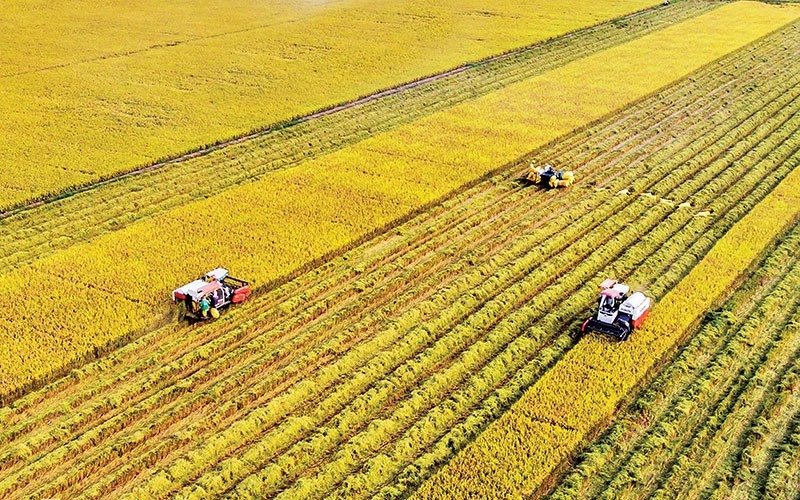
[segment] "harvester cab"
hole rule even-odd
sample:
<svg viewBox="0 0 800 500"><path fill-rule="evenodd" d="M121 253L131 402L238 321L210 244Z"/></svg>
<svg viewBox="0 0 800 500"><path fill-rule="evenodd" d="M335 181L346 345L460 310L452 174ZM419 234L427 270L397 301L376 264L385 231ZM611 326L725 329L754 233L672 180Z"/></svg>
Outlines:
<svg viewBox="0 0 800 500"><path fill-rule="evenodd" d="M649 312L652 300L639 291L629 295L630 287L613 279L607 279L600 284L601 289L597 313L583 323L581 330L584 334L591 332L596 332L606 334L621 340L626 340L635 328L640 327Z"/></svg>
<svg viewBox="0 0 800 500"><path fill-rule="evenodd" d="M531 163L526 179L535 184L551 188L564 187L570 187L574 182L574 175L572 171L558 170L554 169L552 165L548 164L543 167L536 167L534 163Z"/></svg>
<svg viewBox="0 0 800 500"><path fill-rule="evenodd" d="M172 292L172 301L180 306L184 318L192 320L202 320L219 317L219 311L231 304L243 302L250 296L251 290L247 282L229 276L228 270L220 267L209 272L197 279L177 289Z"/></svg>

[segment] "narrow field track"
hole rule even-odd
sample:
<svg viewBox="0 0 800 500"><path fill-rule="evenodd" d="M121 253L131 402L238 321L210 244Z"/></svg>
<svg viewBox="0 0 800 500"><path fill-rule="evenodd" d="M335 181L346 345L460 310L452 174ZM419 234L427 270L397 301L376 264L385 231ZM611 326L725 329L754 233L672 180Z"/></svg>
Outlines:
<svg viewBox="0 0 800 500"><path fill-rule="evenodd" d="M307 121L294 122L241 142L138 175L100 183L61 198L9 213L0 218L0 273L29 263L43 256L95 238L170 209L260 178L342 148L377 134L560 66L577 59L703 13L715 7L714 3L690 0L677 2L667 8L656 8L552 40L497 59L474 65L459 72Z"/></svg>
<svg viewBox="0 0 800 500"><path fill-rule="evenodd" d="M800 77L798 31L794 26L734 54L654 96L556 144L536 151L531 157L574 167L582 183L559 193L526 188L518 182L528 158L387 233L229 313L216 323L199 327L167 326L0 410L0 493L24 496L96 496L223 493L246 496L256 491L271 495L364 497L380 493L396 497L412 490L510 404L577 341L574 333L595 297L597 281L609 274L635 282L659 298L694 265L685 255L701 257L719 237L800 163Z"/></svg>

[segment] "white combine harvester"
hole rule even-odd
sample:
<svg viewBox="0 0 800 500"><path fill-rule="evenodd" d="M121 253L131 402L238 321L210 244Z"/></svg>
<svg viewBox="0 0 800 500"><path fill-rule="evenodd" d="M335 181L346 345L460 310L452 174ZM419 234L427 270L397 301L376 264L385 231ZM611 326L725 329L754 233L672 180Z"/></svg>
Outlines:
<svg viewBox="0 0 800 500"><path fill-rule="evenodd" d="M597 313L583 323L581 330L584 334L591 332L597 332L612 336L620 340L626 340L635 328L639 328L647 316L651 306L651 299L639 291L629 295L630 287L613 279L607 279L600 284L601 289Z"/></svg>

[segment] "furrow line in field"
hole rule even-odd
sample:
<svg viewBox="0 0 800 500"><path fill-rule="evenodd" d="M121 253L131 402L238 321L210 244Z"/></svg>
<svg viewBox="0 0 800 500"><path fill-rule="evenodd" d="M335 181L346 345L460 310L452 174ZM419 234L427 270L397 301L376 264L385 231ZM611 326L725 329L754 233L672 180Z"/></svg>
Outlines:
<svg viewBox="0 0 800 500"><path fill-rule="evenodd" d="M438 365L437 369L437 373L439 372L442 367ZM344 450L339 453L343 454L347 454L347 450ZM314 483L314 484L318 484L318 479L320 478L315 478ZM681 227L684 221L680 221L682 222L679 222L679 227ZM387 443L391 441L394 438L386 438L388 439ZM338 467L334 467L335 470L340 470L342 469ZM309 451L307 450L303 450L307 453L309 453ZM439 399L433 398L437 401ZM359 454L357 455L361 456L363 455ZM391 421L394 423L394 420ZM425 399L428 400L429 398Z"/></svg>
<svg viewBox="0 0 800 500"><path fill-rule="evenodd" d="M688 411L696 406L686 406L697 397L709 396L709 384L713 377L719 374L721 370L738 370L737 366L730 364L730 357L740 351L742 347L750 345L753 341L750 337L741 337L731 336L716 352L713 365L717 367L711 370L705 364L703 371L697 372L694 384L695 389L685 389L681 396L683 403L673 401L669 410L664 413L654 423L651 431L646 434L649 438L643 439L644 445L638 445L636 453L629 452L623 460L617 460L614 467L604 471L604 476L623 485L631 479L625 474L618 471L636 471L637 480L641 480L644 460L653 460L653 449L657 449L664 443L662 433L665 428L677 426L674 422L694 418L704 413L695 413L693 418ZM758 314L746 322L738 321L739 328L754 324L763 324L765 320ZM610 493L617 490L613 489L611 483L597 484L595 491L605 491ZM691 436L679 441L687 445L692 442ZM673 436L669 438L669 443L677 443L677 438ZM654 445L647 445L646 439L652 439ZM774 303L773 298L767 298L765 303ZM719 404L720 399L716 399L708 404ZM773 320L769 320L766 324L771 324Z"/></svg>
<svg viewBox="0 0 800 500"><path fill-rule="evenodd" d="M272 292L257 302L258 310L254 311L249 309L250 305L244 305L248 316L256 315L255 320L264 321L265 317L257 312L261 310L274 309L277 304L286 305L286 301L299 302L293 297L299 294L298 290L302 288L303 302L313 299L328 301L332 299L327 290L332 284L341 285L352 282L360 274L371 269L370 267L363 269L355 270L345 262L336 262L325 266L314 274L313 279L316 283L312 288L304 287L294 283L290 283ZM389 253L373 253L373 262L369 264L374 267L395 259L400 252L423 247L436 236L443 237L440 233L418 228L413 238L401 239L394 235L382 238L394 240ZM473 195L459 200L455 206L448 204L448 215L455 213L458 217L448 221L447 229L456 228L465 221L470 222L473 226L482 221L482 217L467 213L463 209L463 205L475 202ZM178 339L166 347L171 348L173 344L186 347L186 351L193 349L195 345L183 345L182 333L192 332L194 328L181 328ZM136 350L128 357L137 359L141 358L141 346L134 346L133 349L124 347L120 351ZM223 318L229 319L246 314L232 311ZM442 212L436 210L428 215L433 219ZM146 344L152 345L157 343L151 337ZM55 385L64 386L68 384L63 380ZM201 331L212 332L212 329L207 328ZM273 315L279 314L272 310ZM159 346L164 344L158 341ZM418 220L416 226L421 224ZM459 233L462 229L456 229Z"/></svg>
<svg viewBox="0 0 800 500"><path fill-rule="evenodd" d="M797 471L800 470L800 411L793 415L788 427L784 441L779 448L778 453L769 470L765 471L766 475L763 493L771 498L788 497L792 496L797 497L800 492L800 476ZM796 328L800 322L799 318L792 327Z"/></svg>
<svg viewBox="0 0 800 500"><path fill-rule="evenodd" d="M797 167L798 163L798 160L797 153L795 152L792 165L790 165L790 170ZM634 467L638 469L640 468L640 464L638 464ZM608 489L605 486L603 489L604 491Z"/></svg>
<svg viewBox="0 0 800 500"><path fill-rule="evenodd" d="M764 195L766 191L762 190L762 192L761 196L763 196L763 193ZM795 164L797 163L797 159L795 159ZM416 474L416 471L412 472L415 474ZM602 277L600 276L599 276L598 279ZM664 269L666 270L666 266ZM462 437L464 436L460 436L458 437ZM787 170L784 171L787 172ZM788 171L790 171L789 169Z"/></svg>
<svg viewBox="0 0 800 500"><path fill-rule="evenodd" d="M694 442L694 439L687 438L684 442L687 446L690 443ZM798 165L797 164L797 154L795 149L794 157L795 155L794 166ZM732 403L736 401L734 400L733 400ZM638 465L637 468L640 468Z"/></svg>
<svg viewBox="0 0 800 500"><path fill-rule="evenodd" d="M673 486L672 482L681 478L693 461L689 454L697 453L697 448L695 444L688 441L694 437L705 446L711 446L711 441L715 435L725 423L727 413L734 412L741 403L741 399L748 397L750 391L754 389L753 385L749 382L750 377L756 376L758 367L751 363L744 366L739 366L735 378L726 381L725 390L710 402L710 406L700 408L699 419L693 417L683 424L685 435L679 437L681 445L677 451L677 455L670 454L664 457L667 463L662 464L657 462L650 465L650 469L655 472L662 471L661 466L666 477L656 477L650 489L658 487L660 491L665 491ZM769 340L774 344L767 347L763 354L754 358L764 364L773 353L770 349L778 348L771 336ZM719 370L713 374L715 378L730 377L731 374ZM781 331L774 328L770 329L777 335ZM778 322L777 326L781 327L784 325ZM763 396L760 391L756 396Z"/></svg>
<svg viewBox="0 0 800 500"><path fill-rule="evenodd" d="M787 373L791 365L791 356L787 360L785 350L790 350L797 355L797 338L787 338L785 327L790 318L786 317L778 322L761 325L762 330L771 329L776 338L770 337L771 344L765 347L763 351L756 351L749 356L748 362L730 382L730 386L720 399L714 402L702 412L703 418L696 422L692 419L686 421L686 439L662 469L658 463L654 464L655 470L660 472L653 484L647 489L649 493L669 498L669 492L682 487L687 474L691 474L694 463L703 464L706 458L711 459L715 451L714 442L718 438L718 434L740 424L729 419L733 415L740 415L747 423L749 415L760 410L768 388L760 383L765 377L774 383L779 383ZM786 314L798 313L798 305L794 302L794 307L787 309ZM706 462L706 466L717 468L720 464ZM736 446L737 434L729 436Z"/></svg>
<svg viewBox="0 0 800 500"><path fill-rule="evenodd" d="M458 313L460 314L455 316L455 317L454 321L458 321L461 316L460 315L462 313ZM516 279L518 278L513 278L513 276L519 276L519 274L520 273L516 272L512 274L512 279ZM303 401L310 405L307 398L303 398ZM314 384L317 386L319 386L319 384Z"/></svg>
<svg viewBox="0 0 800 500"><path fill-rule="evenodd" d="M433 258L435 256L430 252L432 251L428 250L428 254L429 258ZM264 333L262 332L266 329L262 328L257 329L257 333ZM182 372L181 371L181 375L185 376L188 373ZM257 316L255 319L257 324L259 318ZM301 324L297 326L303 326L303 324ZM350 311L346 311L344 312L348 312Z"/></svg>
<svg viewBox="0 0 800 500"><path fill-rule="evenodd" d="M765 492L766 473L774 464L780 448L780 444L789 438L791 418L800 410L800 398L793 389L800 381L800 369L797 363L800 358L800 350L795 350L792 358L787 361L788 366L782 368L783 375L764 390L764 396L758 404L757 411L751 411L745 427L741 422L733 422L730 416L717 432L707 450L703 450L703 456L692 459L690 470L683 473L680 483L668 489L701 493L708 491L716 494L725 491L735 494L744 491L756 496L763 496ZM797 344L797 331L792 331L791 324L800 318L797 312L785 327L789 334L794 334ZM739 414L748 409L742 407L751 403L752 398L743 400L737 402ZM734 446L729 446L728 439L737 441ZM766 378L763 373L758 379ZM698 466L707 468L698 470Z"/></svg>

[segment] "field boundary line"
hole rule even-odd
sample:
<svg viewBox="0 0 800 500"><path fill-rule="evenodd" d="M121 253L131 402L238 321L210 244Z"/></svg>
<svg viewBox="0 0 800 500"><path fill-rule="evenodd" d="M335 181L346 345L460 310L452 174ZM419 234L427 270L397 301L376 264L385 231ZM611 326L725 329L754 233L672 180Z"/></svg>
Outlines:
<svg viewBox="0 0 800 500"><path fill-rule="evenodd" d="M699 67L682 78L671 82L612 111L553 139L503 164L400 216L354 239L347 243L303 264L279 277L261 284L253 290L255 296L259 296L274 288L279 287L365 243L433 209L437 206L481 183L489 181L502 174L509 180L517 173L508 170L526 165L529 157L554 145L568 137L596 126L611 117L621 113L650 99L670 88L690 79L699 72L703 71L725 59L739 53L749 50L752 46L798 22L787 23L742 47L719 57L704 65ZM72 370L100 358L116 349L149 332L165 326L174 321L177 313L172 310L170 313L154 318L144 326L97 346L85 355L78 358L46 376L21 385L13 391L0 393L0 406L8 405L23 396L67 374Z"/></svg>
<svg viewBox="0 0 800 500"><path fill-rule="evenodd" d="M208 144L203 145L179 154L106 176L102 176L93 181L82 183L57 191L35 196L26 201L4 207L0 206L0 221L6 218L62 199L116 182L147 173L182 161L205 156L216 151L303 123L317 119L433 82L494 62L510 58L558 41L571 38L580 33L587 32L602 26L614 24L626 20L634 19L645 14L670 7L657 4L648 8L633 12L624 16L580 28L557 36L482 59L468 62L454 68L406 82L394 87L379 89L373 93L361 96L353 100L324 107L308 114L298 115ZM607 49L607 47L586 55Z"/></svg>

